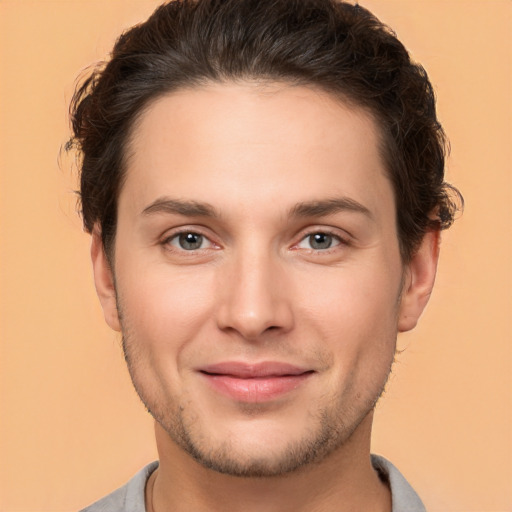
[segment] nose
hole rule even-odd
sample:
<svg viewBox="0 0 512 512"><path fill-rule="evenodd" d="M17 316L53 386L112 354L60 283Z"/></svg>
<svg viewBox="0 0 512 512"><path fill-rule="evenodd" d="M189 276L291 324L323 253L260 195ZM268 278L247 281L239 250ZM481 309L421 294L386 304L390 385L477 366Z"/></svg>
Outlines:
<svg viewBox="0 0 512 512"><path fill-rule="evenodd" d="M223 274L222 280L219 284L221 300L217 312L217 325L221 330L235 332L245 339L253 341L260 339L271 331L275 333L283 333L291 330L294 323L291 294L283 267L277 256L263 253L257 255L255 251L248 251L249 254L235 258Z"/></svg>

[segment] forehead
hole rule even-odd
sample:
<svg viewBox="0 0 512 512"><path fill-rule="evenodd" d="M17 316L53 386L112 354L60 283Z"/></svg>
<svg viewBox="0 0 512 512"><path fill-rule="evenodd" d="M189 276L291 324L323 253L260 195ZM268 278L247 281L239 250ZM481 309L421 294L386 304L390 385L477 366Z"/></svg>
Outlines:
<svg viewBox="0 0 512 512"><path fill-rule="evenodd" d="M140 210L157 197L165 195L229 205L228 198L237 198L237 202L249 208L262 200L269 200L269 204L286 207L284 203L343 195L376 207L382 199L382 187L392 194L379 151L379 132L373 117L361 108L348 105L337 98L317 89L279 84L229 83L179 90L156 99L142 112L133 128L128 146L125 185L120 197L120 208L125 201L135 205Z"/></svg>

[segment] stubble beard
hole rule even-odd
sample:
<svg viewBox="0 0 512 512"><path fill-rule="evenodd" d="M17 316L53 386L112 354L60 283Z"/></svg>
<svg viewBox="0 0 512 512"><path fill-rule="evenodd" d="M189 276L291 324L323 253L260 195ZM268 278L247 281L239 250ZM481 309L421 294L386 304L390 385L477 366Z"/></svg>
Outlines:
<svg viewBox="0 0 512 512"><path fill-rule="evenodd" d="M362 421L372 412L385 387L391 366L381 387L375 395L356 410L352 410L335 405L317 411L311 423L312 427L299 440L291 441L279 450L275 450L269 457L248 456L244 451L244 447L234 446L230 439L226 439L214 445L204 432L198 431L197 422L193 411L185 404L174 403L169 405L160 400L148 397L139 381L136 350L127 333L123 330L122 345L130 376L136 391L147 410L161 426L175 444L204 467L220 473L242 478L263 478L283 476L305 470L313 465L317 464L346 444ZM344 418L350 418L350 424L346 424ZM251 415L250 405L246 412Z"/></svg>

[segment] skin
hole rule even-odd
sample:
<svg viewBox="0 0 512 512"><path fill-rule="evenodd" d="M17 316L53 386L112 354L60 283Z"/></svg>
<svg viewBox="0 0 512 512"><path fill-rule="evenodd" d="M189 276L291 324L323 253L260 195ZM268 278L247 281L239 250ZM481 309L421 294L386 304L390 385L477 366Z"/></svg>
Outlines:
<svg viewBox="0 0 512 512"><path fill-rule="evenodd" d="M126 179L119 198L113 272L102 248L99 227L93 232L92 257L97 289L109 326L121 332L131 377L141 398L155 418L160 465L148 484L153 510L294 510L391 510L389 491L371 467L369 456L373 409L386 383L394 356L397 332L413 329L427 302L433 285L438 255L438 232L429 232L412 260L405 266L400 257L393 190L381 160L378 128L370 114L314 89L276 84L216 84L175 92L155 100L136 122L129 146ZM198 369L229 360L250 364L272 361L288 363L309 371L307 378L291 390L268 399L242 401L218 392ZM185 243L187 235L198 244L192 251Z"/></svg>

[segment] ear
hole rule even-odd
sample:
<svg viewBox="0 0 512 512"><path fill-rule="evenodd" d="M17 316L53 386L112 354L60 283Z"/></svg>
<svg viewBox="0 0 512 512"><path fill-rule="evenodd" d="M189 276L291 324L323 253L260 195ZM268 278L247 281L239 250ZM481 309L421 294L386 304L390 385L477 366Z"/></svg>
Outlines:
<svg viewBox="0 0 512 512"><path fill-rule="evenodd" d="M429 300L434 284L436 273L439 254L440 230L433 230L426 233L418 249L405 269L405 273L404 286L402 292L398 325L398 331L403 332L411 330L416 326L417 322Z"/></svg>
<svg viewBox="0 0 512 512"><path fill-rule="evenodd" d="M107 324L115 331L121 331L117 307L113 273L105 252L102 241L99 226L95 226L92 233L91 254L96 291L102 307Z"/></svg>

